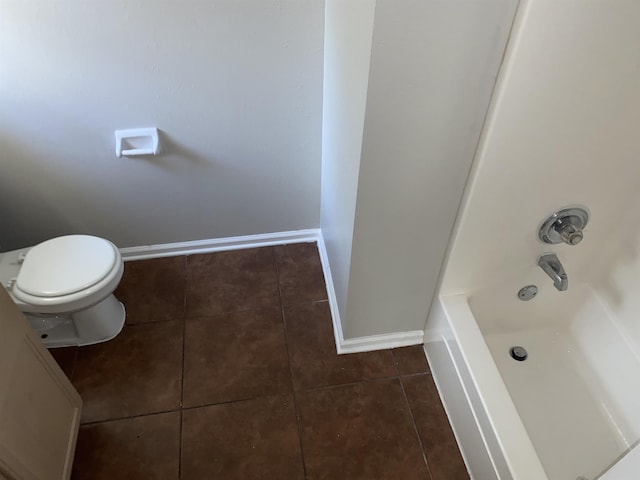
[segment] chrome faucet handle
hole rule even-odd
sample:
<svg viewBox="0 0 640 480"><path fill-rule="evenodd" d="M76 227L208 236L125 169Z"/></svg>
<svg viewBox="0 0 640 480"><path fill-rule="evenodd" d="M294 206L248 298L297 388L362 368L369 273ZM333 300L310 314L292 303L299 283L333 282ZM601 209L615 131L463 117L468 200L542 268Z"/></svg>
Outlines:
<svg viewBox="0 0 640 480"><path fill-rule="evenodd" d="M583 231L589 220L589 213L585 208L579 207L572 207L563 209L553 213L545 219L539 228L538 237L543 243L552 244L565 243L569 245L576 245L582 241L583 237Z"/></svg>
<svg viewBox="0 0 640 480"><path fill-rule="evenodd" d="M581 242L583 238L583 234L582 230L578 228L574 225L570 223L563 225L556 229L562 239L563 242L569 245L576 245Z"/></svg>

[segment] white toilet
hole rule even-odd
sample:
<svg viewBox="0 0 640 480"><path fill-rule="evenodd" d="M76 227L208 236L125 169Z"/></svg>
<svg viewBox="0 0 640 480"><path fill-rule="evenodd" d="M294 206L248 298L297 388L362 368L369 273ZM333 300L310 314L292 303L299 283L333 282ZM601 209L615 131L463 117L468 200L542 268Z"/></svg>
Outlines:
<svg viewBox="0 0 640 480"><path fill-rule="evenodd" d="M70 235L51 239L30 248L0 253L0 280L47 347L78 346L94 344L112 339L122 330L125 320L125 308L112 294L122 277L124 269L123 260L117 247L106 239L85 235Z"/></svg>

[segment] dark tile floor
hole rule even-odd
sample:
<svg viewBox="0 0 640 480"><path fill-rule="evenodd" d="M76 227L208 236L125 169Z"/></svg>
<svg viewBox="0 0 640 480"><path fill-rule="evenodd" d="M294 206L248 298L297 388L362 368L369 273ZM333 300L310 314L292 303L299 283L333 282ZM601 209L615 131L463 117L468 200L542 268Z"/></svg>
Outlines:
<svg viewBox="0 0 640 480"><path fill-rule="evenodd" d="M84 399L84 407L72 479L105 479L150 480L267 479L271 480L320 479L338 480L411 479L453 480L469 479L428 369L421 346L338 356L335 352L333 330L317 245L308 243L132 262L126 264L124 278L116 293L127 307L127 323L122 333L112 341L88 347L51 350Z"/></svg>

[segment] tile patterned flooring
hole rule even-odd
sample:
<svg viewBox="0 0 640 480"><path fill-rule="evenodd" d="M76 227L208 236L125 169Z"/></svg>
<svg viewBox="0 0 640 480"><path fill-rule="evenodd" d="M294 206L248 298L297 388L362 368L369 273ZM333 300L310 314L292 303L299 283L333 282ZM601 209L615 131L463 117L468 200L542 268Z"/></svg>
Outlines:
<svg viewBox="0 0 640 480"><path fill-rule="evenodd" d="M420 346L338 356L335 351L331 319L320 261L315 243L290 245L128 262L116 296L126 304L127 318L123 332L112 341L90 347L55 349L51 352L83 397L84 405L72 479L78 480L127 479L161 480L256 479L282 480L311 479L347 480L398 479L458 480L469 479Z"/></svg>

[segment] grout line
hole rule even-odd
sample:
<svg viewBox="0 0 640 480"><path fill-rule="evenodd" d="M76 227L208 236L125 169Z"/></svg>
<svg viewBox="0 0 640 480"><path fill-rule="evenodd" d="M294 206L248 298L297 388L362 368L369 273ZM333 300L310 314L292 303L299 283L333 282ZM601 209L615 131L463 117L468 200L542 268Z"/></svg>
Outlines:
<svg viewBox="0 0 640 480"><path fill-rule="evenodd" d="M293 394L290 392L279 392L277 393L272 393L268 394L249 397L245 397L237 399L221 401L212 403L208 403L191 406L183 406L181 410L190 410L202 408L212 407L219 406L228 405L236 403L247 402L255 400L259 400L268 398L285 396Z"/></svg>
<svg viewBox="0 0 640 480"><path fill-rule="evenodd" d="M280 277L280 271L277 257L274 247L273 251L276 267L276 271L280 301L281 319L284 336L289 368L290 377L295 416L299 442L304 478L307 479L307 471L302 438L302 428L300 422L300 417L298 407L298 403L296 394L296 390L293 384L293 372L286 325Z"/></svg>
<svg viewBox="0 0 640 480"><path fill-rule="evenodd" d="M174 410L164 411L117 418L92 422L83 425L98 423L102 423L107 421L120 420L145 416L182 410L190 410L202 408L226 405L243 402L281 396L291 395L295 396L296 390L285 392L277 392L261 395L244 397L210 403L206 403L190 406L183 406ZM307 388L297 390L297 393L303 393L321 390L327 390L364 384L390 380L428 375L425 373L417 373L409 375L386 377L365 380L343 384L329 385Z"/></svg>
<svg viewBox="0 0 640 480"><path fill-rule="evenodd" d="M406 374L398 375L403 378L420 376L423 375L430 375L430 372L415 372L417 373Z"/></svg>
<svg viewBox="0 0 640 480"><path fill-rule="evenodd" d="M228 316L242 313L255 312L259 312L263 311L279 309L279 307L275 305L270 306L266 306L252 307L244 309L238 310L233 310L222 313L209 314L201 315L196 315L186 316L181 320L187 321L197 319L208 319L213 321L219 318L228 317Z"/></svg>
<svg viewBox="0 0 640 480"><path fill-rule="evenodd" d="M180 407L180 421L179 438L178 461L178 479L182 479L182 466L183 432L183 416L184 394L185 363L186 349L186 331L187 299L188 266L188 256L184 255L183 273L184 279L182 287L183 289L183 313L182 317L183 331L182 354L181 386Z"/></svg>
<svg viewBox="0 0 640 480"><path fill-rule="evenodd" d="M124 327L137 327L147 325L152 325L169 322L176 321L183 321L186 319L183 317L173 317L171 318L159 320L154 320L141 322L131 323L125 323ZM81 348L83 347L79 347L77 348ZM126 309L126 304L125 307Z"/></svg>
<svg viewBox="0 0 640 480"><path fill-rule="evenodd" d="M186 323L184 320L182 323L183 327L182 336L183 334L182 345L182 358L181 381L180 409L180 423L179 440L178 463L178 471L179 475L178 478L181 479L182 477L182 460L183 426L183 416L184 394L185 363L186 349L185 350L186 340Z"/></svg>
<svg viewBox="0 0 640 480"><path fill-rule="evenodd" d="M183 412L182 407L179 412L180 417L179 434L179 439L178 462L178 479L182 479L182 451L183 429Z"/></svg>
<svg viewBox="0 0 640 480"><path fill-rule="evenodd" d="M392 376L382 377L362 380L353 382L338 384L324 385L309 387L302 388L297 391L301 392L311 392L321 390L327 390L345 387L371 383L382 381L397 379L399 380L402 377L395 375Z"/></svg>
<svg viewBox="0 0 640 480"><path fill-rule="evenodd" d="M409 402L408 397L405 390L402 378L400 378L399 381L403 395L405 400L405 404L410 416L411 422L422 454L423 460L427 469L430 479L433 480L433 476L431 472L424 446L417 427L411 406Z"/></svg>
<svg viewBox="0 0 640 480"><path fill-rule="evenodd" d="M293 385L293 373L292 369L287 337L286 328L284 321L284 311L282 311L281 316L282 316L284 333L285 335L285 341L289 363L290 378L292 385L292 394L294 405L294 413L296 418L296 422L298 433L299 443L304 476L305 480L307 477L306 458L305 460L304 448L302 438L302 427L300 421L300 414L298 406L298 401L295 389Z"/></svg>
<svg viewBox="0 0 640 480"><path fill-rule="evenodd" d="M292 307L302 305L314 305L317 303L327 303L329 300L308 300L310 301L296 303L292 304L282 305L280 301L280 306L276 305L255 306L244 308L237 310L230 310L225 312L206 315L185 315L181 320L188 320L196 318L209 318L213 319L233 315L237 313L256 312L263 310L272 310L277 308ZM165 320L159 320L156 322L167 321ZM157 323L155 322L144 322L147 323ZM139 323L134 325L140 325Z"/></svg>
<svg viewBox="0 0 640 480"><path fill-rule="evenodd" d="M283 301L281 306L286 307L293 307L303 305L313 304L320 303L328 303L328 299L322 299L320 300L309 300L293 303L287 303L285 305Z"/></svg>
<svg viewBox="0 0 640 480"><path fill-rule="evenodd" d="M397 376L399 377L401 376L400 371L398 364L398 360L396 357L396 353L395 355L394 350L393 348L389 350L391 350L391 354L393 361L394 366Z"/></svg>
<svg viewBox="0 0 640 480"><path fill-rule="evenodd" d="M177 409L165 410L159 411L128 416L124 417L112 418L102 420L98 420L84 423L80 423L80 427L91 426L104 423L108 423L112 422L132 419L144 417L169 413L179 412L181 408L175 408Z"/></svg>
<svg viewBox="0 0 640 480"><path fill-rule="evenodd" d="M180 404L180 408L184 407L183 406L184 400L184 389L185 367L186 345L186 325L187 323L184 318L182 321L182 346L181 369L181 385Z"/></svg>
<svg viewBox="0 0 640 480"><path fill-rule="evenodd" d="M279 306L273 305L271 306L267 306L249 307L242 309L226 311L226 312L204 315L186 315L182 318L177 320L185 320L207 318L214 319L239 313L256 312L279 308ZM326 300L315 300L313 301L309 301L293 304L289 304L285 306L280 305L280 308L303 305L310 305L329 302ZM158 320L160 321L148 322L143 322L146 323L156 323L168 320ZM130 326L142 325L142 323L138 323Z"/></svg>
<svg viewBox="0 0 640 480"><path fill-rule="evenodd" d="M186 318L187 310L187 293L188 271L188 266L187 255L184 255L184 268L183 297L183 318Z"/></svg>

